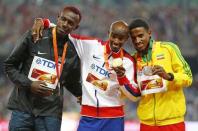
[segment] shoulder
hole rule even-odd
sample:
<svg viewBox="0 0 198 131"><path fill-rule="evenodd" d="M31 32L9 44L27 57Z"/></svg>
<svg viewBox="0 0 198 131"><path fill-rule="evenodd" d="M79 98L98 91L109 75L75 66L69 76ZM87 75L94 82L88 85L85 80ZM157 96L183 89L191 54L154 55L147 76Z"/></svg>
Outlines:
<svg viewBox="0 0 198 131"><path fill-rule="evenodd" d="M179 48L177 44L172 42L162 41L156 41L157 44L155 45L160 48L165 48L169 50L170 51L179 51Z"/></svg>
<svg viewBox="0 0 198 131"><path fill-rule="evenodd" d="M27 30L22 36L22 38L31 38L32 34L31 36L31 30Z"/></svg>
<svg viewBox="0 0 198 131"><path fill-rule="evenodd" d="M94 40L103 41L101 39L94 37L82 35L74 34L70 34L70 37L75 39L82 40Z"/></svg>
<svg viewBox="0 0 198 131"><path fill-rule="evenodd" d="M28 44L31 42L32 38L31 30L27 30L24 34L23 32L23 35L21 35L17 42L19 45L19 43Z"/></svg>
<svg viewBox="0 0 198 131"><path fill-rule="evenodd" d="M124 52L124 57L127 58L134 63L135 61L134 56L133 56L130 54L125 50L123 50Z"/></svg>
<svg viewBox="0 0 198 131"><path fill-rule="evenodd" d="M74 34L69 34L69 38L73 41L79 41L91 43L101 43L103 45L108 41L102 41L104 40L94 37L89 36Z"/></svg>
<svg viewBox="0 0 198 131"><path fill-rule="evenodd" d="M174 48L172 49L177 48L178 48L177 44L176 44L172 42L162 41L157 41L159 42L161 47Z"/></svg>

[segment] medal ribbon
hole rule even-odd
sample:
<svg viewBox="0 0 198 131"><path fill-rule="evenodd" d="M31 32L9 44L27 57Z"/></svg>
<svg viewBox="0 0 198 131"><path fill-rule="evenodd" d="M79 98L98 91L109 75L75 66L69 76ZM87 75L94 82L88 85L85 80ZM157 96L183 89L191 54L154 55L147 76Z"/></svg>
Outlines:
<svg viewBox="0 0 198 131"><path fill-rule="evenodd" d="M112 54L111 52L110 55L107 53L107 49L106 48L108 47L104 46L104 62L105 60L104 64L106 69L109 69L109 64L108 60L109 58ZM123 60L123 55L124 57L123 53L123 49L121 47L120 52L121 50L120 55L120 56Z"/></svg>
<svg viewBox="0 0 198 131"><path fill-rule="evenodd" d="M54 57L55 61L56 69L58 80L60 79L60 76L62 72L63 66L65 61L65 57L67 52L67 48L68 46L66 42L64 45L64 47L62 55L60 68L60 72L59 72L58 57L58 51L57 42L56 31L56 27L54 27L52 31L53 39L53 43L54 53Z"/></svg>
<svg viewBox="0 0 198 131"><path fill-rule="evenodd" d="M149 52L148 53L144 55L144 57L139 53L137 53L137 66L138 70L143 70L141 69L145 66L153 66L152 53L155 47L155 41L154 40L150 40L150 41L149 45L150 43L149 48L151 49L147 49L151 51Z"/></svg>

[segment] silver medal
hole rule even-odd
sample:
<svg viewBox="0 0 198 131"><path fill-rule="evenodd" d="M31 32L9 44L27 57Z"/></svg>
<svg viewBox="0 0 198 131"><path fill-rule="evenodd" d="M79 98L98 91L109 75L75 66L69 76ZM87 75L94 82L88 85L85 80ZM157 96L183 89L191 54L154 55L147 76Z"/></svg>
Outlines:
<svg viewBox="0 0 198 131"><path fill-rule="evenodd" d="M144 66L143 71L144 75L150 76L151 74L152 76L152 67L150 66Z"/></svg>

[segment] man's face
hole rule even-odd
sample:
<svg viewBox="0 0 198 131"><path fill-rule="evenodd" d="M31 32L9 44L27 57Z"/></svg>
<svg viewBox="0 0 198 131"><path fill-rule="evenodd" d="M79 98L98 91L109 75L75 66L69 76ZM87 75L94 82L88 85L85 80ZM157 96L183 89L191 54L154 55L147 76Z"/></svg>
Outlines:
<svg viewBox="0 0 198 131"><path fill-rule="evenodd" d="M71 33L73 30L77 29L79 22L79 15L69 10L64 10L66 11L61 12L59 18L58 16L57 25L57 32L59 35L63 35Z"/></svg>
<svg viewBox="0 0 198 131"><path fill-rule="evenodd" d="M120 49L128 39L128 30L121 28L120 28L117 26L114 27L113 26L109 33L109 38L111 50L114 52L118 52Z"/></svg>
<svg viewBox="0 0 198 131"><path fill-rule="evenodd" d="M151 31L149 30L147 30L143 27L138 27L136 28L135 28L131 30L130 29L130 34L132 41L133 44L135 49L139 52L142 52L146 50L148 46L151 35Z"/></svg>

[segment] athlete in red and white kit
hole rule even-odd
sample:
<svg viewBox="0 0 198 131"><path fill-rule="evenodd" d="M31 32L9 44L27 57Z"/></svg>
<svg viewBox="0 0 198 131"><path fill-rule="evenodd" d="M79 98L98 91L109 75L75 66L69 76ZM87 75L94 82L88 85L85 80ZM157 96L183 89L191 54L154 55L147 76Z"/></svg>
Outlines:
<svg viewBox="0 0 198 131"><path fill-rule="evenodd" d="M121 98L121 94L120 90L130 97L136 97L140 96L140 92L136 87L136 85L134 81L135 77L135 66L133 58L122 48L123 44L127 41L128 37L128 27L126 23L122 21L118 21L111 24L109 32L109 40L105 42L97 39L83 37L75 35L71 35L70 38L74 44L81 61L81 71L83 87L81 114L82 115L78 129L80 131L87 131L100 130L107 131L111 130L122 131L124 130L124 117L123 102ZM112 69L113 61L117 58L121 58L122 62L122 65L118 67ZM117 73L117 68L123 68Z"/></svg>

